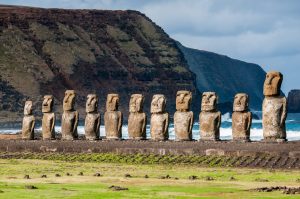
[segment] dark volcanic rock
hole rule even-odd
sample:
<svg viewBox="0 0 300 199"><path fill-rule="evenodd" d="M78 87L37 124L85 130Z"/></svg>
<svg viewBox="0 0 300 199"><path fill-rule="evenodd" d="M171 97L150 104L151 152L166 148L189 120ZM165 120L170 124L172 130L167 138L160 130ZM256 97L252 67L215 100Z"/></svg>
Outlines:
<svg viewBox="0 0 300 199"><path fill-rule="evenodd" d="M42 95L51 94L55 96L55 106L58 120L62 111L61 103L66 89L73 89L78 93L77 106L81 120L85 115L85 105L86 95L90 93L97 93L100 98L100 112L104 113L106 94L114 92L120 94L120 109L124 114L126 123L128 112L128 102L132 93L141 93L145 95L145 111L149 112L152 95L156 93L165 94L168 100L167 108L173 115L175 104L176 90L185 89L192 91L195 96L193 100L195 104L193 110L199 111L199 93L196 87L196 77L189 69L183 55L173 40L159 27L143 14L135 11L76 10L48 9L8 6L0 6L0 85L1 89L0 98L1 102L0 121L7 122L7 117L14 121L21 121L24 100L29 98L33 100L37 119L41 116L41 105Z"/></svg>
<svg viewBox="0 0 300 199"><path fill-rule="evenodd" d="M183 46L178 42L176 43L183 53L191 71L195 73L197 77L197 87L200 92L211 91L217 92L219 99L219 108L223 113L225 112L232 111L232 104L235 94L243 92L247 93L249 96L251 109L260 110L263 98L263 85L266 73L259 65L248 63L222 55L210 52L188 48Z"/></svg>
<svg viewBox="0 0 300 199"><path fill-rule="evenodd" d="M25 189L38 189L36 186L32 185L25 185Z"/></svg>
<svg viewBox="0 0 300 199"><path fill-rule="evenodd" d="M292 113L300 113L300 90L291 90L288 94L288 111Z"/></svg>
<svg viewBox="0 0 300 199"><path fill-rule="evenodd" d="M108 188L114 191L120 191L127 190L129 189L125 187L115 186L113 185Z"/></svg>

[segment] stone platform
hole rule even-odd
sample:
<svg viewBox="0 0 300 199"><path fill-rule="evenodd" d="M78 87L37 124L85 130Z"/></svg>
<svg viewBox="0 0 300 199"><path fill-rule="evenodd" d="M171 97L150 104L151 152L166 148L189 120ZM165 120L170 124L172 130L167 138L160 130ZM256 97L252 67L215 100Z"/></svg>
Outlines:
<svg viewBox="0 0 300 199"><path fill-rule="evenodd" d="M137 141L123 140L118 141L104 140L95 141L79 140L72 141L52 140L48 141L38 140L0 140L0 152L6 152L10 153L19 152L27 152L42 153L46 152L67 153L110 153L133 154L141 153L142 154L171 155L195 155L244 156L279 156L283 157L286 156L300 159L300 141L292 141L284 143L272 143L258 142L240 143L228 141L209 142L193 141L178 142L174 141L155 142L148 140Z"/></svg>

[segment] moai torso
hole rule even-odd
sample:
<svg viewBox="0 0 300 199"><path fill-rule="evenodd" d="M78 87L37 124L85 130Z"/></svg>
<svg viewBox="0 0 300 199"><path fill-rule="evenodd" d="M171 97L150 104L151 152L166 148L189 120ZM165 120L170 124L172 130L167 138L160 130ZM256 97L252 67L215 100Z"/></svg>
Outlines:
<svg viewBox="0 0 300 199"><path fill-rule="evenodd" d="M286 138L286 134L285 121L287 112L286 109L287 99L283 96L276 96L274 97L265 97L264 101L263 102L263 133L264 139L276 140L277 139L282 139L283 142Z"/></svg>
<svg viewBox="0 0 300 199"><path fill-rule="evenodd" d="M217 102L217 97L216 93L212 92L204 92L202 96L201 111L200 116L199 114L200 134L201 140L208 141L214 141L219 140L220 134L219 130L221 122L221 112L217 110L217 106L216 108Z"/></svg>
<svg viewBox="0 0 300 199"><path fill-rule="evenodd" d="M285 97L280 95L280 88L283 78L281 73L277 72L267 72L266 79L264 83L264 92L265 98L263 102L263 108L262 106L263 114L263 135L265 141L275 141L279 142L286 141L286 133L285 122L287 114L287 101Z"/></svg>
<svg viewBox="0 0 300 199"><path fill-rule="evenodd" d="M27 139L31 140L34 139L34 132L35 122L35 118L32 113L32 101L26 101L25 103L24 112L24 116L22 124L22 139Z"/></svg>
<svg viewBox="0 0 300 199"><path fill-rule="evenodd" d="M175 140L180 141L187 140L191 140L192 138L193 117L193 112L189 110L190 105L192 97L192 96L191 92L187 91L179 91L177 92L176 101L176 110L177 110L174 115L174 122L175 136Z"/></svg>
<svg viewBox="0 0 300 199"><path fill-rule="evenodd" d="M244 141L242 142L250 141L250 129L252 121L252 116L251 112L248 111L248 95L243 93L240 93L235 96L233 107L232 122L232 134L233 140L238 141Z"/></svg>
<svg viewBox="0 0 300 199"><path fill-rule="evenodd" d="M61 127L62 139L66 140L70 140L77 139L78 137L77 127L78 123L78 112L75 110L74 109L75 99L76 95L74 90L67 90L65 93L65 95L63 103L63 107L64 111L62 116Z"/></svg>
<svg viewBox="0 0 300 199"><path fill-rule="evenodd" d="M85 120L85 128L84 126L85 132L85 136L87 140L94 140L99 139L100 135L99 129L100 127L100 115L97 109L98 109L98 99L97 95L93 94L89 94L87 97L86 108L86 112L87 114Z"/></svg>
<svg viewBox="0 0 300 199"><path fill-rule="evenodd" d="M152 99L151 106L151 114L150 129L151 139L154 140L160 141L161 140L167 140L169 136L168 134L169 118L169 114L165 112L166 100L164 95L159 95L161 94L157 95L154 95Z"/></svg>
<svg viewBox="0 0 300 199"><path fill-rule="evenodd" d="M53 96L51 95L45 95L44 98L42 105L43 118L42 119L42 136L44 140L51 139L55 139L55 113L52 112L53 106Z"/></svg>
<svg viewBox="0 0 300 199"><path fill-rule="evenodd" d="M108 94L107 98L106 107L106 111L104 115L106 139L121 139L122 137L122 121L123 119L122 114L119 110L118 112L119 96L118 94Z"/></svg>
<svg viewBox="0 0 300 199"><path fill-rule="evenodd" d="M131 97L129 104L129 109L128 126L128 133L129 139L146 139L146 124L147 118L146 120L146 115L143 111L143 107L144 99L143 95L139 94L133 94Z"/></svg>

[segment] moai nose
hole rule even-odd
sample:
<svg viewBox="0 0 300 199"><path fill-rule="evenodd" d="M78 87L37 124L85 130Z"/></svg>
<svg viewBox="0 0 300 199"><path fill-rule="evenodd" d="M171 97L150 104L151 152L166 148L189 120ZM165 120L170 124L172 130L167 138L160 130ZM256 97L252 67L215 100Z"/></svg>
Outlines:
<svg viewBox="0 0 300 199"><path fill-rule="evenodd" d="M267 85L271 85L271 83L274 78L275 77L270 77L268 78L267 79Z"/></svg>
<svg viewBox="0 0 300 199"><path fill-rule="evenodd" d="M68 95L66 99L65 98L65 103L67 103L70 96Z"/></svg>
<svg viewBox="0 0 300 199"><path fill-rule="evenodd" d="M184 95L182 93L179 97L179 102L182 103L183 103L184 97Z"/></svg>

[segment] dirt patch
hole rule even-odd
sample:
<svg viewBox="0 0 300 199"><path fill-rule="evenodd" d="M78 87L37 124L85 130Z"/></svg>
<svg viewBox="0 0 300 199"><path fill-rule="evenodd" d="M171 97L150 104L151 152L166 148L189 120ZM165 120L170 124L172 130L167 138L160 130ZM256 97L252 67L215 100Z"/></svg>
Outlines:
<svg viewBox="0 0 300 199"><path fill-rule="evenodd" d="M293 187L279 186L275 186L273 187L263 187L252 189L249 191L265 192L282 191L283 194L300 194L300 187Z"/></svg>

